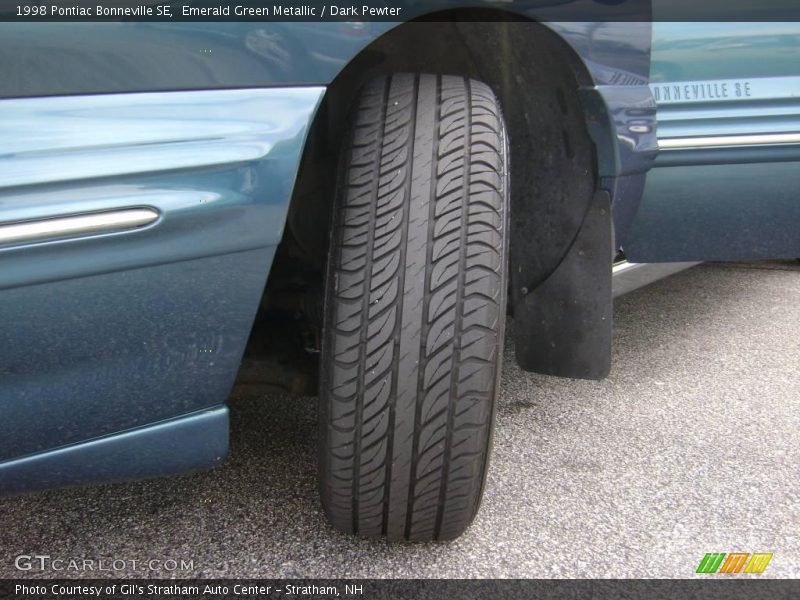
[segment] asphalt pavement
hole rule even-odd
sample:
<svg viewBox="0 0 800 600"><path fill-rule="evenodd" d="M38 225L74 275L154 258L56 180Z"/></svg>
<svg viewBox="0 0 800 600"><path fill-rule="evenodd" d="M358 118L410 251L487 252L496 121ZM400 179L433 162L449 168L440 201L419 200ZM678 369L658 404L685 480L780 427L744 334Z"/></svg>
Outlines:
<svg viewBox="0 0 800 600"><path fill-rule="evenodd" d="M24 575L15 566L16 556L41 554L63 559L125 561L123 569L102 571L31 569L24 576L153 576L306 578L310 577L691 577L707 552L770 552L774 555L762 577L800 577L800 264L788 262L699 266L616 300L613 368L610 378L599 382L566 380L524 373L515 364L513 343L507 344L493 455L486 494L479 516L464 536L450 543L400 544L354 538L331 530L321 513L315 478L317 400L279 395L247 394L231 397L232 434L230 458L216 471L158 480L43 493L0 499L0 578ZM151 572L144 565L153 558L159 561Z"/></svg>

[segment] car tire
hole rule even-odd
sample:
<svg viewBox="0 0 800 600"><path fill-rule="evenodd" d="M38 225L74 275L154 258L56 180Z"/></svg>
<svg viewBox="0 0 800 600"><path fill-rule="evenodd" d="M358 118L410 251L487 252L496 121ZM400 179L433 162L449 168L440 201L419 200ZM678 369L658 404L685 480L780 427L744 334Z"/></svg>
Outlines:
<svg viewBox="0 0 800 600"><path fill-rule="evenodd" d="M374 79L362 90L352 113L339 167L327 277L321 365L320 422L320 491L324 509L331 523L340 530L363 536L420 541L454 539L468 527L478 510L486 476L502 358L507 283L507 147L505 127L498 102L488 85L458 76L399 74Z"/></svg>

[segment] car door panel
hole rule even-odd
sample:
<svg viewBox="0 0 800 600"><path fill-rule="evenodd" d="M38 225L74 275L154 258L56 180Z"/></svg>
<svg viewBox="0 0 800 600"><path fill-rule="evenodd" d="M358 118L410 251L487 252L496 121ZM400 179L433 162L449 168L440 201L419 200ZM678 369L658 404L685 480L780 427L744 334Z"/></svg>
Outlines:
<svg viewBox="0 0 800 600"><path fill-rule="evenodd" d="M655 168L648 174L642 201L624 248L629 259L639 262L789 258L800 256L800 128L800 23L654 23L651 87L658 106L658 136L660 149Z"/></svg>

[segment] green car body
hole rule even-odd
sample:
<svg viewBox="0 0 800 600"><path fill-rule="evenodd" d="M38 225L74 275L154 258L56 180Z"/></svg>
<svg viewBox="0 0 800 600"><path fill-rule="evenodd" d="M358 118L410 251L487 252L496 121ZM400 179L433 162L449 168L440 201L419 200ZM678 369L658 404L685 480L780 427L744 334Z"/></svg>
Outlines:
<svg viewBox="0 0 800 600"><path fill-rule="evenodd" d="M720 260L785 257L796 255L800 214L798 195L800 181L800 73L800 29L797 22L780 23L654 23L650 84L658 106L659 156L654 170L648 175L647 186L625 251L639 262L665 261Z"/></svg>
<svg viewBox="0 0 800 600"><path fill-rule="evenodd" d="M627 8L651 10L650 1L596 2L609 20L570 21L559 11L572 2L484 2L505 17L488 22L441 23L80 22L0 22L0 492L10 492L166 474L216 465L227 453L227 399L265 289L279 276L276 255L290 232L310 258L326 254L329 203L317 187L329 181L339 130L357 88L370 74L396 70L454 72L486 80L496 90L509 123L512 168L511 279L520 360L531 370L567 376L602 377L610 362L611 257L620 250L635 263L800 257L800 22L652 22L619 18ZM441 29L454 37L416 34L420 27ZM437 8L473 10L472 3L446 2ZM526 352L529 339L546 346ZM587 259L578 242L595 249ZM79 219L102 221L99 230Z"/></svg>

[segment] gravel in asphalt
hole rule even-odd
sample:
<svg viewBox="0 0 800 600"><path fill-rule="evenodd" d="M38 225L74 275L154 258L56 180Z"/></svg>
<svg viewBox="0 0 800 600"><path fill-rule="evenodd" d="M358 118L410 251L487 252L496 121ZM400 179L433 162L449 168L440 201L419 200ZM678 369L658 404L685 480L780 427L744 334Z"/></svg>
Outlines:
<svg viewBox="0 0 800 600"><path fill-rule="evenodd" d="M158 480L43 493L0 499L0 577L17 577L14 556L39 553L61 558L193 560L193 571L114 571L115 576L269 577L691 577L706 552L774 552L764 577L800 577L800 268L793 262L700 266L618 299L615 310L614 365L610 377L600 382L567 380L524 373L515 364L513 343L507 343L493 457L486 494L479 516L464 536L450 543L400 544L354 538L331 530L322 514L316 490L316 399L242 394L231 398L232 433L231 454L225 465L215 471ZM91 572L30 572L26 576L97 576Z"/></svg>

